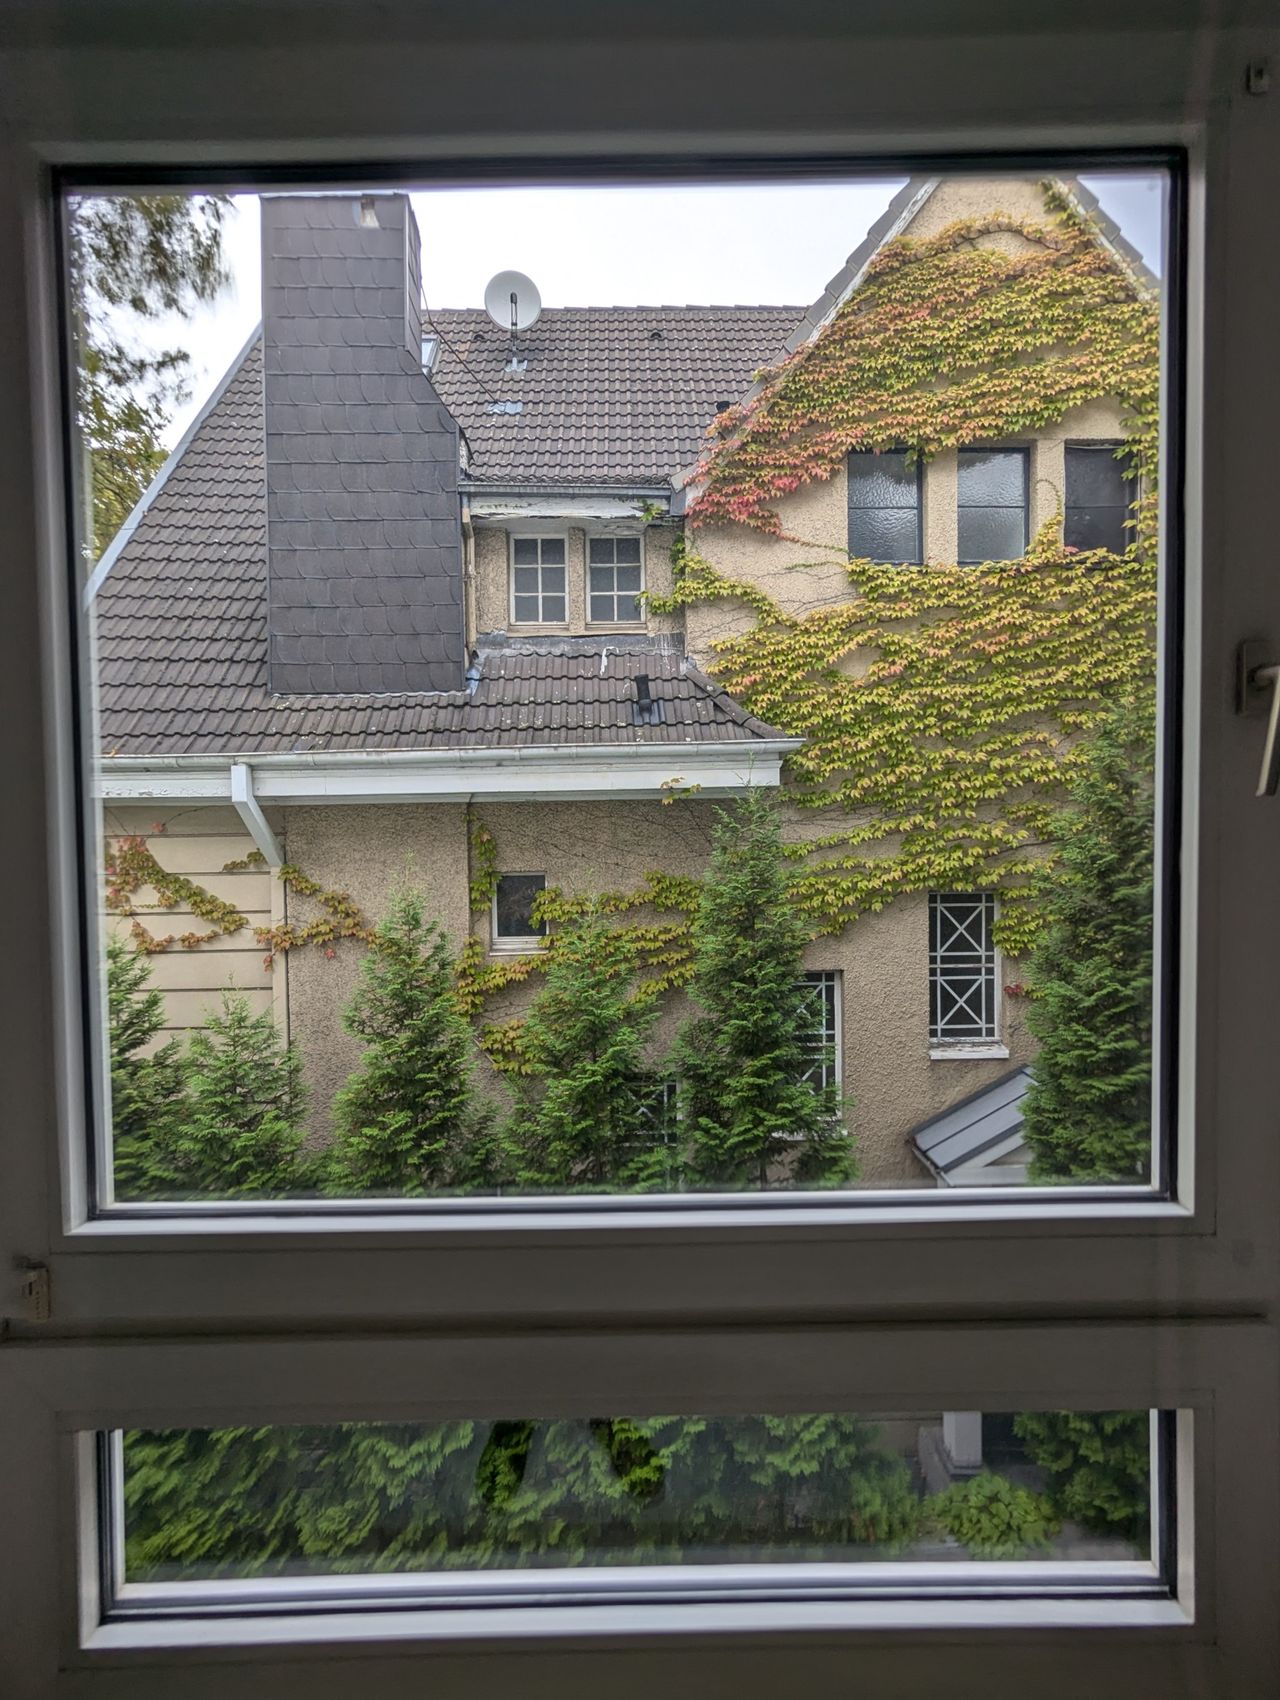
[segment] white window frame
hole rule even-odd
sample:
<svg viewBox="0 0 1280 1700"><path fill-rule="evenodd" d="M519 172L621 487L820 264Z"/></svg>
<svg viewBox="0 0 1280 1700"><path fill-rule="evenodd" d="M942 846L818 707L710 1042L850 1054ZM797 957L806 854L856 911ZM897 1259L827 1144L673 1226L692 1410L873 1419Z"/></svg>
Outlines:
<svg viewBox="0 0 1280 1700"><path fill-rule="evenodd" d="M789 1344L809 1340L812 1362L793 1378L801 1396L911 1409L938 1302L952 1319L930 1360L930 1404L971 1410L1054 1400L1194 1409L1194 1460L1179 1501L1179 1530L1195 1525L1178 1588L1194 1622L1073 1624L1065 1607L1015 1614L985 1625L968 1609L931 1619L911 1600L864 1641L849 1622L698 1619L608 1622L611 1643L550 1645L572 1621L446 1627L447 1655L431 1665L421 1626L371 1614L339 1628L377 1663L380 1694L470 1693L487 1684L576 1697L608 1684L625 1700L663 1683L758 1694L846 1685L854 1649L864 1684L923 1698L954 1682L1000 1699L1023 1694L1030 1656L1045 1700L1121 1691L1131 1700L1184 1691L1269 1698L1278 1681L1272 1601L1280 1517L1275 1447L1279 1145L1262 1134L1280 1097L1280 1053L1271 1030L1280 915L1274 880L1280 813L1254 797L1260 728L1229 713L1234 645L1275 631L1270 466L1274 385L1264 377L1280 231L1257 212L1276 197L1277 103L1254 95L1277 32L1174 21L1159 30L1115 0L1112 35L1032 22L1009 0L1007 34L954 19L938 37L902 31L816 44L803 34L681 40L672 78L644 85L638 132L606 75L617 44L583 37L549 2L540 39L504 56L490 34L417 40L392 15L373 41L353 0L344 15L353 37L292 39L289 81L261 78L264 20L239 25L212 0L184 44L158 14L145 48L122 41L108 62L71 30L7 38L0 73L9 96L0 185L0 485L12 571L0 641L4 725L23 728L0 749L12 819L7 952L6 1186L0 1194L0 1269L10 1330L0 1342L0 1456L6 1504L4 1661L23 1700L151 1700L191 1678L211 1695L349 1694L353 1668L313 1631L268 1624L241 1647L220 1691L211 1646L103 1647L93 1620L92 1576L78 1571L76 1531L92 1526L93 1499L74 1475L79 1433L127 1422L411 1414L484 1388L483 1363L529 1411L552 1410L568 1385L593 1409L669 1396L689 1364L656 1364L650 1346L695 1342L723 1408L752 1408L787 1385ZM815 146L850 157L1179 144L1190 151L1186 612L1178 990L1184 1021L1170 1198L1111 1188L1079 1203L1033 1188L1006 1209L979 1193L932 1209L917 1194L849 1205L625 1213L533 1205L525 1211L190 1214L180 1222L92 1217L77 964L76 770L72 755L54 228L44 189L59 161L146 171L170 161L277 158L332 174L334 81L367 179L378 160L526 157L530 167L564 146L562 88L573 107L578 158L653 161L653 147L716 152L775 157ZM848 1339L853 1370L832 1373L834 1329ZM475 88L486 88L489 132L476 130ZM421 94L428 69L434 101L425 135ZM523 1638L506 1665L497 1638Z"/></svg>
<svg viewBox="0 0 1280 1700"><path fill-rule="evenodd" d="M839 1090L843 1085L843 972L838 969L814 969L806 971L801 978L816 990L823 1017L822 1029L819 1037L823 1049L830 1051L830 1061L815 1065L823 1075L817 1084L823 1089L832 1086ZM831 986L833 993L831 1003L833 1023L829 1045L827 1041L826 1015L827 1003L824 993L827 986Z"/></svg>
<svg viewBox="0 0 1280 1700"><path fill-rule="evenodd" d="M1008 1058L1008 1047L1003 1041L1003 966L1001 953L993 938L993 930L999 915L999 903L995 892L971 891L931 891L928 895L928 993L930 1001L929 1054L933 1061L953 1061ZM989 1032L978 1036L947 1037L932 1017L936 988L945 975L940 953L934 946L935 906L942 904L948 898L983 899L986 933L991 942L986 954L990 958L983 975L991 985L992 1018Z"/></svg>
<svg viewBox="0 0 1280 1700"><path fill-rule="evenodd" d="M593 593L591 575L595 565L609 565L609 563L593 563L591 559L592 543L599 541L607 541L616 544L621 538L636 539L639 545L639 557L640 586L635 595L643 599L647 586L646 561L646 535L642 532L609 532L596 530L587 533L584 542L584 566L587 625L599 629L634 630L643 628L646 623L644 602L640 601L638 616L632 620L596 620L592 606ZM614 588L611 594L616 613L618 596L627 593L618 592L616 574L619 563L615 560L612 564L614 575Z"/></svg>
<svg viewBox="0 0 1280 1700"><path fill-rule="evenodd" d="M509 606L511 626L527 628L541 626L562 629L570 624L571 590L568 533L554 532L509 532L508 553ZM516 614L515 553L517 543L533 542L538 545L539 559L536 565L539 586L537 596L539 616L536 621L520 620ZM560 566L564 579L563 599L565 606L564 618L557 620L547 620L542 617L544 599L549 593L543 589L542 577L544 566ZM550 541L559 541L564 551L563 563L544 563L541 558L543 545ZM533 563L521 563L526 571ZM530 594L522 591L522 597Z"/></svg>
<svg viewBox="0 0 1280 1700"><path fill-rule="evenodd" d="M498 882L505 878L539 878L543 880L543 889L546 890L547 876L542 872L515 870L505 870L496 876L490 907L490 951L494 954L528 954L541 950L546 943L547 932L524 934L504 934L499 931L498 910Z"/></svg>

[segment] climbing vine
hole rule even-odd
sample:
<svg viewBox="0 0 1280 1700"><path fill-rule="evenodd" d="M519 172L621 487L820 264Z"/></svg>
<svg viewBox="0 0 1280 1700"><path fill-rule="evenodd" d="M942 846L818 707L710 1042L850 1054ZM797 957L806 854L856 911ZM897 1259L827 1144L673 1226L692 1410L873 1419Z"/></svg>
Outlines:
<svg viewBox="0 0 1280 1700"><path fill-rule="evenodd" d="M1051 221L1038 225L998 215L956 223L929 240L888 243L827 328L762 378L756 396L718 419L688 517L694 527L732 523L788 541L776 504L808 482L832 478L851 450L907 446L926 460L945 448L1041 430L1086 401L1114 396L1126 411L1125 471L1134 481L1130 541L1121 554L1077 552L1062 545L1060 512L1042 527L1022 560L978 566L902 566L850 560L847 599L791 615L757 585L717 570L714 535L704 551L677 540L673 594L649 603L660 612L727 600L755 616L752 628L713 642L712 674L749 711L806 742L788 763L788 798L798 811L825 810L831 826L790 846L803 868L796 895L817 932L831 932L903 894L933 889L996 889L1002 898L997 941L1013 955L1027 950L1038 930L1055 859L1058 812L1084 738L1112 703L1153 689L1156 597L1155 484L1158 424L1158 310L1060 191L1044 186Z"/></svg>

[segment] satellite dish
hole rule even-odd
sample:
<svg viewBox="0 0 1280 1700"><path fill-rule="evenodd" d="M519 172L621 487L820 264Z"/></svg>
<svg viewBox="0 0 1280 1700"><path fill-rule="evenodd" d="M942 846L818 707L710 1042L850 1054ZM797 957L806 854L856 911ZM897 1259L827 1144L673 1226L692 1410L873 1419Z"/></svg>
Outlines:
<svg viewBox="0 0 1280 1700"><path fill-rule="evenodd" d="M531 328L538 320L541 310L541 302L538 290L531 280L520 272L508 270L495 274L484 291L484 306L489 316L499 328L513 334Z"/></svg>

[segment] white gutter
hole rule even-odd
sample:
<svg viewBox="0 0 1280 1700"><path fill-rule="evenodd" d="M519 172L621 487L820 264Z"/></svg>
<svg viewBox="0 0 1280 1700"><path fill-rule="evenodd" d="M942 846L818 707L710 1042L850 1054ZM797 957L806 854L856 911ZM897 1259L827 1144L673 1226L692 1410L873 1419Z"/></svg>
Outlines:
<svg viewBox="0 0 1280 1700"><path fill-rule="evenodd" d="M232 762L229 772L230 798L246 829L269 866L276 869L283 865L284 857L281 847L257 800L254 789L251 769L246 762Z"/></svg>
<svg viewBox="0 0 1280 1700"><path fill-rule="evenodd" d="M777 787L783 758L801 746L799 738L744 742L614 746L575 745L420 751L336 751L242 756L121 756L101 758L96 771L95 794L104 801L160 800L252 806L260 816L262 804L312 805L370 802L430 802L557 801L657 799L688 789L713 798L734 795L758 787ZM233 772L243 773L241 798L233 788ZM272 852L255 835L255 841L269 859Z"/></svg>

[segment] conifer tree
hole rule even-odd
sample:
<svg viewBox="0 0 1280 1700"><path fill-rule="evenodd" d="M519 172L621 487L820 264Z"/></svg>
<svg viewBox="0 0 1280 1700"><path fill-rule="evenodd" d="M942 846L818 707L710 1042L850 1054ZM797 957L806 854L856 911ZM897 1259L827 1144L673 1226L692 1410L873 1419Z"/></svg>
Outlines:
<svg viewBox="0 0 1280 1700"><path fill-rule="evenodd" d="M1094 739L1087 763L1074 785L1061 856L1062 875L1053 920L1028 967L1032 996L1027 1022L1040 1043L1022 1112L1034 1180L1137 1181L1150 1173L1153 903L1153 718L1149 708L1129 705L1116 710Z"/></svg>
<svg viewBox="0 0 1280 1700"><path fill-rule="evenodd" d="M686 1023L677 1045L682 1135L687 1142L694 1184L727 1188L767 1186L776 1171L810 1185L837 1185L855 1173L853 1147L839 1117L839 1091L809 1078L815 1066L813 991L803 980L803 952L809 934L792 896L793 878L784 854L778 805L753 789L732 810L720 811L694 933L695 968L691 992L702 1013Z"/></svg>
<svg viewBox="0 0 1280 1700"><path fill-rule="evenodd" d="M343 1020L347 1029L367 1046L361 1064L334 1100L335 1135L328 1184L333 1191L416 1195L477 1181L478 1156L471 1071L473 1036L456 991L455 966L444 931L427 919L421 893L407 889L395 894L361 967L359 986Z"/></svg>
<svg viewBox="0 0 1280 1700"><path fill-rule="evenodd" d="M254 1014L243 992L224 991L221 1012L211 1013L191 1037L185 1062L189 1097L188 1115L174 1142L174 1163L182 1188L189 1192L222 1195L262 1193L279 1194L297 1190L302 1180L297 1159L303 1136L301 1125L304 1097L298 1057L292 1046L283 1045L270 1010Z"/></svg>
<svg viewBox="0 0 1280 1700"><path fill-rule="evenodd" d="M599 908L592 906L557 931L542 988L534 999L522 1027L522 1057L529 1072L519 1082L521 1101L512 1124L509 1140L522 1184L550 1188L630 1189L664 1183L669 1155L643 1110L644 1045L657 1013L655 1000L637 986L624 941Z"/></svg>
<svg viewBox="0 0 1280 1700"><path fill-rule="evenodd" d="M106 983L109 1038L114 1189L118 1198L131 1199L160 1196L174 1188L173 1145L185 1111L185 1091L179 1041L175 1038L154 1049L147 1050L166 1024L162 993L152 986L149 959L115 936L106 945Z"/></svg>

